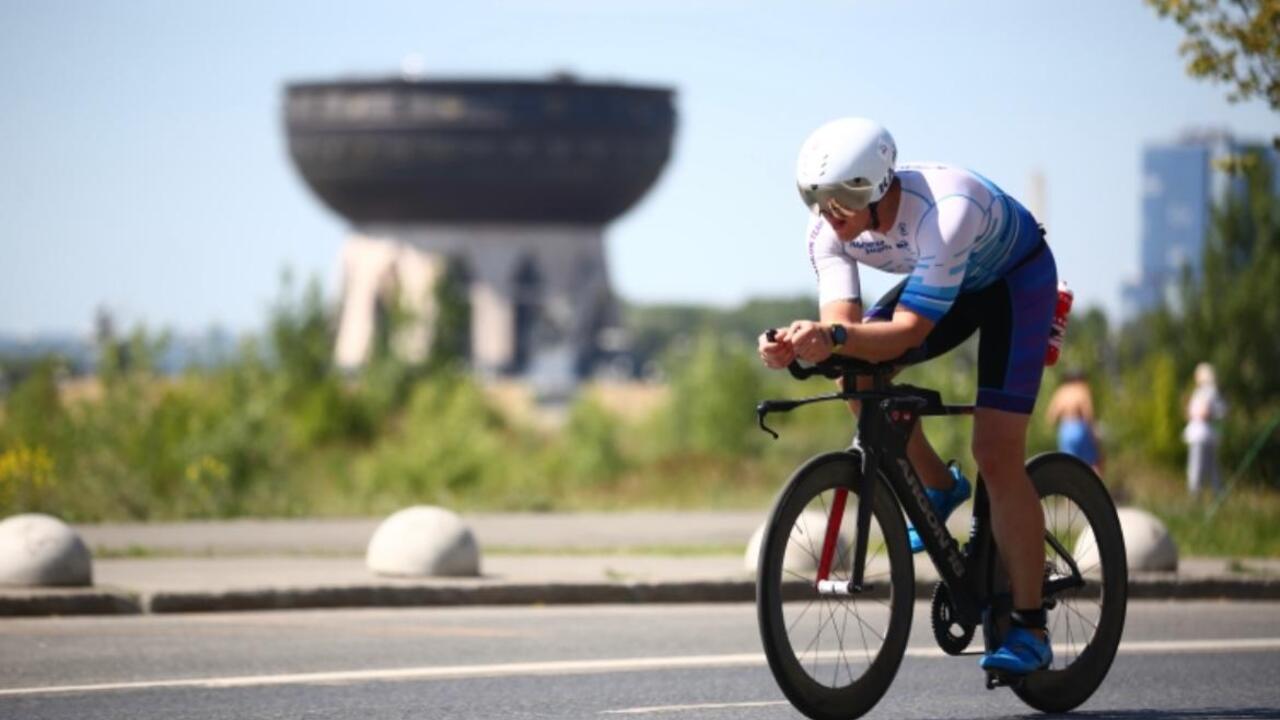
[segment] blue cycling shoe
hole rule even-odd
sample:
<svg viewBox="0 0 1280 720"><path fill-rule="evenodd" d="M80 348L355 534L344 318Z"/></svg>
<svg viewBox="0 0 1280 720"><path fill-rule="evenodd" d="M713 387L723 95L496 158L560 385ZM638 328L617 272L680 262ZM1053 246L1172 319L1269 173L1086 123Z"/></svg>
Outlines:
<svg viewBox="0 0 1280 720"><path fill-rule="evenodd" d="M1009 631L1002 646L994 652L985 655L980 662L980 667L985 670L1002 672L1010 674L1023 675L1048 667L1052 661L1052 650L1047 637L1043 641L1033 632L1025 628L1014 626Z"/></svg>
<svg viewBox="0 0 1280 720"><path fill-rule="evenodd" d="M963 475L957 465L952 464L947 467L954 480L953 488L946 490L941 490L925 487L925 492L939 518L944 524L951 513L961 504L969 498L971 491L970 483ZM908 537L912 553L918 553L924 549L924 544L913 525L909 524L908 529Z"/></svg>

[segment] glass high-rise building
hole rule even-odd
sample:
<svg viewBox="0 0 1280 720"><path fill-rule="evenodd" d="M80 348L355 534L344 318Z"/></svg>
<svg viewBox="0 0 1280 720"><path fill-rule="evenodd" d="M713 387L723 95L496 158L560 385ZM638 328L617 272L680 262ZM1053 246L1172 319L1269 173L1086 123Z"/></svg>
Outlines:
<svg viewBox="0 0 1280 720"><path fill-rule="evenodd" d="M1201 266L1205 241L1210 231L1213 207L1231 195L1245 192L1244 178L1231 175L1217 168L1218 162L1252 146L1237 142L1228 133L1188 134L1176 143L1148 145L1142 154L1140 265L1138 278L1125 284L1123 295L1126 317L1132 317L1173 298L1185 267L1195 274ZM1266 148L1264 154L1280 180L1280 164L1275 149Z"/></svg>

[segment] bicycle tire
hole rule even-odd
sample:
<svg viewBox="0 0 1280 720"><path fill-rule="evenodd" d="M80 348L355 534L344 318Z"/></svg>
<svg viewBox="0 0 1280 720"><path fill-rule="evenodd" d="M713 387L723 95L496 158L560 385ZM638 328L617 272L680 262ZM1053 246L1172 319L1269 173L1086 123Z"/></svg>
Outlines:
<svg viewBox="0 0 1280 720"><path fill-rule="evenodd" d="M1018 697L1033 708L1048 713L1064 713L1081 705L1097 690L1111 667L1123 632L1127 603L1127 562L1123 536L1112 498L1093 469L1076 457L1062 453L1045 453L1028 461L1028 473L1040 497L1046 516L1046 531L1058 537L1076 560L1096 556L1096 567L1079 567L1087 582L1084 588L1063 591L1046 599L1057 603L1049 612L1049 629L1055 648L1055 660L1048 669L1033 673L1012 688ZM1046 575L1068 571L1061 555L1046 543ZM1087 543L1086 524L1096 544L1096 552L1079 545ZM1073 516L1068 503L1080 511ZM1093 602L1094 608L1083 607L1086 602Z"/></svg>
<svg viewBox="0 0 1280 720"><path fill-rule="evenodd" d="M762 641L770 669L783 693L798 710L814 720L845 720L866 714L883 696L897 672L907 645L914 600L914 571L901 512L887 483L880 479L872 507L872 537L879 531L880 545L868 553L865 581L874 586L868 593L843 596L818 595L814 582L816 572L802 577L786 567L788 547L816 562L827 521L811 522L805 512L812 504L818 513L830 508L825 498L841 487L849 492L841 528L854 538L862 457L855 452L833 452L814 457L795 471L776 501L761 543L757 589L757 614ZM852 557L842 550L832 567L831 578L848 580ZM792 633L801 641L815 617L807 614L816 603L817 636L797 653ZM835 642L839 647L835 654L822 649L822 635L829 624L828 643ZM825 657L833 668L830 685L826 680ZM845 632L849 632L852 651L844 649ZM849 622L851 618L857 629L856 645ZM875 639L881 640L878 650L870 652ZM849 682L841 682L841 669Z"/></svg>

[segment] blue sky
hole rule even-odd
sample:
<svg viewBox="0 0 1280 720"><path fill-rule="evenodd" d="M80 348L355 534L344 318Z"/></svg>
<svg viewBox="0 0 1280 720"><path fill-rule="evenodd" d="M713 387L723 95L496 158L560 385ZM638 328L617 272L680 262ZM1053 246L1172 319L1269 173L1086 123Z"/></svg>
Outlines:
<svg viewBox="0 0 1280 720"><path fill-rule="evenodd" d="M677 91L678 130L672 160L649 196L606 231L612 280L619 294L630 300L733 303L750 296L813 292L803 237L806 215L791 180L795 153L808 130L833 116L873 116L892 129L905 160L935 160L971 166L1016 195L1025 195L1033 170L1044 173L1048 194L1046 220L1061 272L1082 302L1118 311L1120 282L1136 273L1141 149L1192 128L1223 128L1250 139L1275 133L1280 121L1263 103L1229 105L1224 88L1187 78L1177 50L1182 31L1135 0L944 2L731 2L727 0L571 0L323 3L311 2L0 1L0 333L88 332L95 307L106 306L123 322L197 333L215 324L238 332L260 327L284 267L334 286L345 223L313 198L289 165L281 129L281 87L286 80L394 75L406 54L421 54L428 74L538 78L566 68L584 79L672 85ZM889 286L882 275L863 282L874 293Z"/></svg>

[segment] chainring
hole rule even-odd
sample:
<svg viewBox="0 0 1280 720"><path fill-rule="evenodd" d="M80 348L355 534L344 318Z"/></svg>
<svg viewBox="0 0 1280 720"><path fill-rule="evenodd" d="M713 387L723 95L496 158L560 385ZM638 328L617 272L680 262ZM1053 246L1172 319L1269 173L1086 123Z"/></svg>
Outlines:
<svg viewBox="0 0 1280 720"><path fill-rule="evenodd" d="M951 601L949 591L944 583L940 582L935 585L931 605L931 624L936 642L943 651L950 655L960 655L967 649L975 634L976 626L972 624L964 624L957 619L957 614Z"/></svg>

